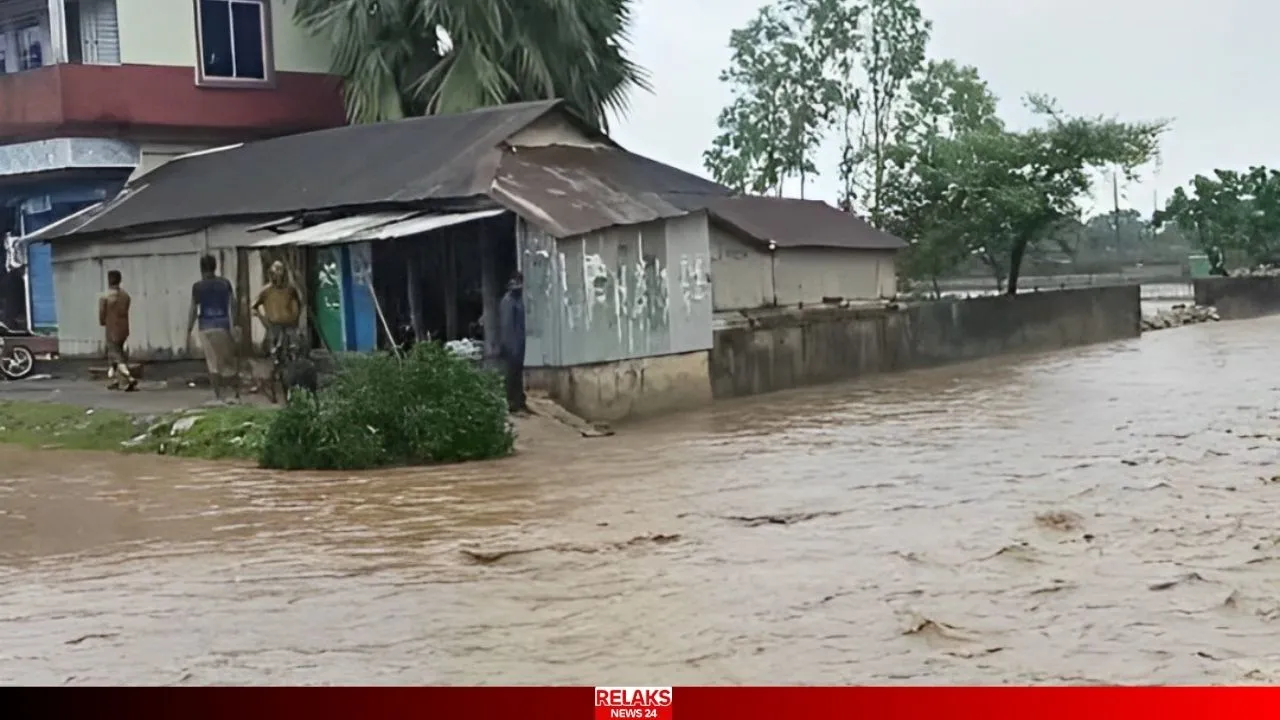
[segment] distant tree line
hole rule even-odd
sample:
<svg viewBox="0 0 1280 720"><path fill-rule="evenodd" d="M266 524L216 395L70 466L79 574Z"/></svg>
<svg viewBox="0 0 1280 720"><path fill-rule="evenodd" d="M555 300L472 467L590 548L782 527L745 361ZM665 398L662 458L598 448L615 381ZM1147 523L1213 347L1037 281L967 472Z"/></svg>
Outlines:
<svg viewBox="0 0 1280 720"><path fill-rule="evenodd" d="M733 90L732 102L719 114L719 134L703 158L715 179L745 192L782 194L784 184L798 184L802 195L818 170L815 159L820 147L833 136L841 147L839 204L911 243L900 267L905 278L928 283L959 272L976 261L1008 294L1016 294L1024 262L1039 254L1078 246L1071 232L1083 223L1080 201L1090 194L1101 171L1129 178L1157 155L1164 121L1127 122L1111 118L1073 116L1061 110L1051 98L1032 94L1024 99L1040 122L1030 129L1012 130L997 112L997 100L975 68L927 55L931 27L914 0L776 0L730 36L732 61L721 77ZM1085 239L1089 248L1105 241Z"/></svg>

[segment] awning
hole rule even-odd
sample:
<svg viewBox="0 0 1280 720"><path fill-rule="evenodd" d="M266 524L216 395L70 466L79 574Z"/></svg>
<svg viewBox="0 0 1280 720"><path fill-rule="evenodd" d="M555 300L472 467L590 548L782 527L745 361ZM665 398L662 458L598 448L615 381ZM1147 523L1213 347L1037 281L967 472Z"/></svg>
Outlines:
<svg viewBox="0 0 1280 720"><path fill-rule="evenodd" d="M255 232L263 230L274 229L291 223L296 221L296 216L290 215L265 222L245 228L247 232Z"/></svg>
<svg viewBox="0 0 1280 720"><path fill-rule="evenodd" d="M364 231L351 238L352 242L394 239L400 238L497 216L506 212L505 208L464 213L442 214L425 214Z"/></svg>
<svg viewBox="0 0 1280 720"><path fill-rule="evenodd" d="M353 216L330 221L295 231L268 237L252 243L251 247L308 246L320 246L348 242L350 237L362 231L408 218L419 214L414 212L397 212Z"/></svg>
<svg viewBox="0 0 1280 720"><path fill-rule="evenodd" d="M418 212L380 213L354 216L331 221L300 230L271 237L252 243L249 247L316 246L401 238L430 231L496 216L506 212L503 208L463 213L436 214Z"/></svg>

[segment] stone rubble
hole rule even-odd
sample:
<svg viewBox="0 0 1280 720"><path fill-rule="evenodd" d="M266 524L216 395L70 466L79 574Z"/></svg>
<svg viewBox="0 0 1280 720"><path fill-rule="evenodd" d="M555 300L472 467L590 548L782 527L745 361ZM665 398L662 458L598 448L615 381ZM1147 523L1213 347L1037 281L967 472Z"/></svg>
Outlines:
<svg viewBox="0 0 1280 720"><path fill-rule="evenodd" d="M1275 277L1280 276L1280 267L1269 265L1261 265L1251 268L1238 268L1230 271L1230 277Z"/></svg>
<svg viewBox="0 0 1280 720"><path fill-rule="evenodd" d="M1143 316L1142 321L1142 328L1144 332L1220 320L1220 316L1215 308L1194 305L1178 304L1166 310L1162 310L1153 315Z"/></svg>

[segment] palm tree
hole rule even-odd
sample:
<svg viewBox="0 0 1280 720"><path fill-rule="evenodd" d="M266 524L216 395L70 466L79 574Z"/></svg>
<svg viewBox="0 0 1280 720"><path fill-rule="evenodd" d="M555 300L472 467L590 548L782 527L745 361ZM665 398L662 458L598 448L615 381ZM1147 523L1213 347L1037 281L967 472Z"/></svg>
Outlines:
<svg viewBox="0 0 1280 720"><path fill-rule="evenodd" d="M649 89L646 72L626 57L632 0L295 0L295 18L306 31L332 42L334 71L345 79L344 95L351 122L374 122L428 114L460 112L484 106L539 99L562 98L586 121L606 131L609 111L623 112L632 89Z"/></svg>

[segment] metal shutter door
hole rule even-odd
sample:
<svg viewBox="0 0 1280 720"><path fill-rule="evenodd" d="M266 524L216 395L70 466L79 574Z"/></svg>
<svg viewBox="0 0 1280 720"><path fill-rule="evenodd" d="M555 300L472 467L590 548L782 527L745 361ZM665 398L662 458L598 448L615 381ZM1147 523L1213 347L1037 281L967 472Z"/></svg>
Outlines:
<svg viewBox="0 0 1280 720"><path fill-rule="evenodd" d="M80 17L82 32L83 56L85 64L115 65L121 62L116 0L81 0L81 10Z"/></svg>

